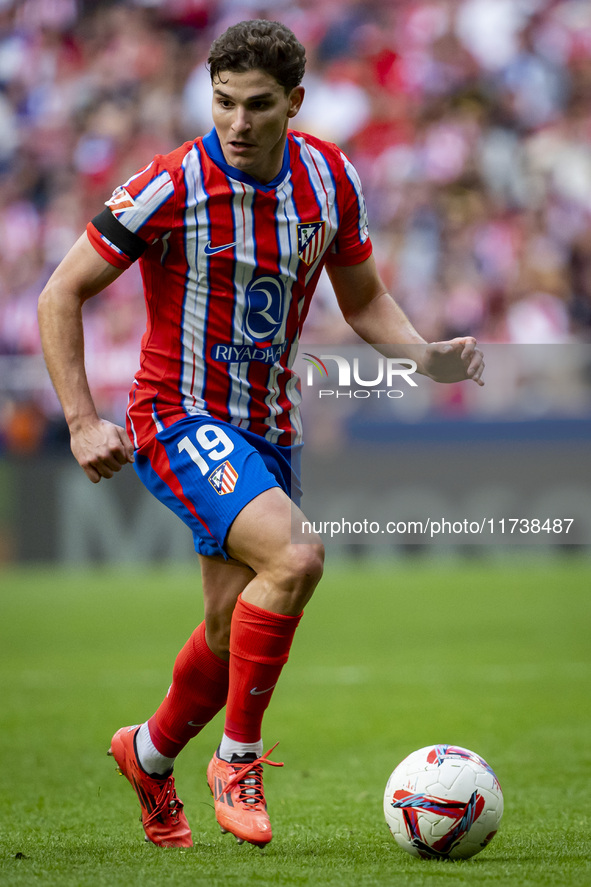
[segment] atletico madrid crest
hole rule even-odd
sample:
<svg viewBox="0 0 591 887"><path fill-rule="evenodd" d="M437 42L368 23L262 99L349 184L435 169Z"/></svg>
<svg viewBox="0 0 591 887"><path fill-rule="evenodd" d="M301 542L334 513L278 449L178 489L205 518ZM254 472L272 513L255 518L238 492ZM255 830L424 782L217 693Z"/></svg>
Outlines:
<svg viewBox="0 0 591 887"><path fill-rule="evenodd" d="M321 253L325 242L325 221L319 221L317 222L301 223L297 225L298 250L298 254L302 260L308 265L313 264Z"/></svg>
<svg viewBox="0 0 591 887"><path fill-rule="evenodd" d="M209 475L208 480L219 495L224 495L234 491L239 475L233 467L230 462L226 460Z"/></svg>

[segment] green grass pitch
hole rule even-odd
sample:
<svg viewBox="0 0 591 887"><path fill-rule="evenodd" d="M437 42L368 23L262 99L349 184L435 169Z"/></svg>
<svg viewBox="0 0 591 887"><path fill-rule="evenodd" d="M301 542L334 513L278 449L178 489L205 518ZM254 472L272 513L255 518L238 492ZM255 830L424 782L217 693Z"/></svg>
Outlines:
<svg viewBox="0 0 591 887"><path fill-rule="evenodd" d="M0 884L93 887L182 885L356 885L591 885L591 700L590 561L566 556L560 559L454 562L342 563L334 557L300 627L290 659L265 720L265 746L280 740L274 759L287 762L283 770L266 769L266 789L276 838L263 852L218 832L204 771L222 730L221 715L184 751L176 766L177 785L193 830L195 845L191 850L161 849L144 843L135 795L105 753L114 730L149 717L168 687L174 656L202 614L197 570L171 568L75 571L56 569L3 569L0 579ZM431 862L411 858L396 846L382 818L382 792L391 770L409 751L436 742L465 745L483 755L496 770L505 794L505 813L498 836L479 856L464 862Z"/></svg>

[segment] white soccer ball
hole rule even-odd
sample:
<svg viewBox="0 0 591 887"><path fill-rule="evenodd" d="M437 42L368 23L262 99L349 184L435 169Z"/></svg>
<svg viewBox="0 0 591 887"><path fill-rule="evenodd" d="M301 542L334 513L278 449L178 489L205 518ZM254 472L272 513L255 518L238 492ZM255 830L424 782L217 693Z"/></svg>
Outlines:
<svg viewBox="0 0 591 887"><path fill-rule="evenodd" d="M449 745L436 745L422 748L410 754L393 771L387 783L384 796L384 813L389 828L398 845L414 856L425 858L465 859L477 854L488 844L497 832L503 811L503 795L496 775L483 758L471 751L461 747Z"/></svg>

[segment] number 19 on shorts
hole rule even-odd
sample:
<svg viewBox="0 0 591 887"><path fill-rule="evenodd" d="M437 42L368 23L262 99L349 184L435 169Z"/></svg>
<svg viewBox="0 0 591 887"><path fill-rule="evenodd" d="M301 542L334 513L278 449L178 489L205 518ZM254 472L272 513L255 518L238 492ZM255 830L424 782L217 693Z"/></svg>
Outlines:
<svg viewBox="0 0 591 887"><path fill-rule="evenodd" d="M204 476L212 469L202 452L211 460L217 462L226 458L234 449L234 443L224 431L216 426L207 424L199 427L196 434L197 443L203 452L186 436L178 443L178 453L186 452Z"/></svg>

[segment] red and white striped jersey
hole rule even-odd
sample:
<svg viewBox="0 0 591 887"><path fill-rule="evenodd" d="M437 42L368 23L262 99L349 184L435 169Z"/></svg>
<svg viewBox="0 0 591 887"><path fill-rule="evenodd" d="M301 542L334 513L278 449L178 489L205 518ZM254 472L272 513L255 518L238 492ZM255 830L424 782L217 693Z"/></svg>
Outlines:
<svg viewBox="0 0 591 887"><path fill-rule="evenodd" d="M371 255L365 204L358 176L349 159L334 145L294 131L288 133L282 170L273 182L264 185L226 163L215 129L206 136L156 158L112 194L105 210L89 223L87 231L94 248L113 265L125 269L135 258L140 260L147 310L147 328L142 341L140 369L133 383L128 411L128 430L137 448L173 421L192 415L210 415L262 435L274 444L291 445L301 441L299 378L292 369L302 328L323 264L354 265Z"/></svg>

